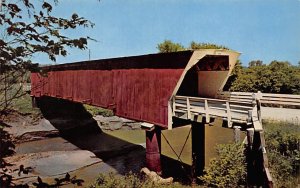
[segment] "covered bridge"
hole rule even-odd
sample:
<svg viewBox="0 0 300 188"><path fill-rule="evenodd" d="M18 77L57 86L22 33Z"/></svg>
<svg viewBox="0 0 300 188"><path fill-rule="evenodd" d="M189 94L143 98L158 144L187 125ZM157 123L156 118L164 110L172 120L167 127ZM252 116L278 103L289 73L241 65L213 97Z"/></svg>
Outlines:
<svg viewBox="0 0 300 188"><path fill-rule="evenodd" d="M222 90L240 54L234 51L219 49L206 49L200 50L153 54L137 56L95 60L64 64L42 67L40 71L32 72L31 77L31 94L34 99L45 96L64 99L76 102L88 104L105 108L112 109L117 116L145 122L151 127L146 133L146 164L152 171L161 172L160 161L160 129L172 129L173 123L172 119L175 115L175 111L181 113L181 110L176 108L175 101L177 96L200 97L204 97L215 98L218 92ZM188 102L185 104L176 104L184 106L189 118L190 110ZM201 139L201 134L195 130L196 139ZM199 153L199 157L195 155L198 161L201 157ZM199 104L198 98L194 103ZM203 107L195 107L195 109L199 109ZM198 147L202 147L198 144L194 145Z"/></svg>
<svg viewBox="0 0 300 188"><path fill-rule="evenodd" d="M205 49L207 50L184 51L180 52L152 54L146 55L87 61L49 66L41 68L41 72L32 72L31 77L32 90L30 94L34 97L49 96L102 107L112 109L117 116L125 117L131 119L147 122L162 128L172 128L172 110L171 101L173 96L177 95L190 96L209 97L214 98L218 91L222 89L237 60L239 53L227 50Z"/></svg>

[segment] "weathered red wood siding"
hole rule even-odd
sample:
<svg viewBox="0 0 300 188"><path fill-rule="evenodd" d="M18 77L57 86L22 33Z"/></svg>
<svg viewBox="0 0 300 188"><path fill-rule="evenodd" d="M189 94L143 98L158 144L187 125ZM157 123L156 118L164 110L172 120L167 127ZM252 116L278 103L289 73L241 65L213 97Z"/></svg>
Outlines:
<svg viewBox="0 0 300 188"><path fill-rule="evenodd" d="M53 66L49 68L45 68L47 73L47 77L43 76L39 73L35 72L31 73L31 82L32 86L31 95L36 97L47 96L61 98L78 102L90 104L101 107L114 109L116 115L119 116L155 124L163 127L167 127L168 117L168 101L191 55L190 52L179 53L169 54L154 54L152 59L146 56L123 58L108 60L101 60L97 63L82 63Z"/></svg>

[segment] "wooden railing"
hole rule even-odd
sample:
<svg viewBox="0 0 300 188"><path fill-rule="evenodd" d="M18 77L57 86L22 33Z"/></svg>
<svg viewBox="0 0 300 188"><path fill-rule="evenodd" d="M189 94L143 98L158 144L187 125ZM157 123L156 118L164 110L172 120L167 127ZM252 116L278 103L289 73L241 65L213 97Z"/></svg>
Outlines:
<svg viewBox="0 0 300 188"><path fill-rule="evenodd" d="M261 104L265 104L270 105L284 107L291 107L300 108L300 95L283 94L263 93L257 92L259 93L241 92L222 92L217 94L217 98L218 98L231 101L242 102L250 102L250 104L253 100L253 95L256 94L262 95L260 100Z"/></svg>
<svg viewBox="0 0 300 188"><path fill-rule="evenodd" d="M206 119L206 123L209 123L211 117L220 117L228 123L228 128L232 127L232 123L236 122L246 124L247 135L247 139L248 155L257 156L248 158L248 164L251 166L256 163L260 164L265 177L265 184L269 187L273 187L273 181L270 172L268 164L268 159L266 150L266 146L264 137L264 133L262 125L261 110L261 101L262 97L260 93L256 94L250 93L240 93L239 97L234 98L230 98L230 100L203 98L183 96L174 96L173 101L172 107L173 111L173 116L180 118L187 119L194 121L196 116L200 115ZM233 127L236 129L240 129L241 128ZM258 168L254 165L253 168Z"/></svg>
<svg viewBox="0 0 300 188"><path fill-rule="evenodd" d="M173 116L179 117L187 119L192 119L196 115L200 115L206 118L206 122L209 123L211 118L220 117L228 122L228 127L231 127L233 122L242 123L247 123L249 120L249 116L254 109L255 104L247 102L240 102L224 100L219 99L201 98L195 97L179 96L175 96L173 100Z"/></svg>

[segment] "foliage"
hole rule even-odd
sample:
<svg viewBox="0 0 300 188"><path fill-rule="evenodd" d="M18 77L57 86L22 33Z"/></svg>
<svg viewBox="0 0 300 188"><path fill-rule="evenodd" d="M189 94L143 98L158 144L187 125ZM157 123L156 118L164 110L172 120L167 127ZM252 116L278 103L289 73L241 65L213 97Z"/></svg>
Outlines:
<svg viewBox="0 0 300 188"><path fill-rule="evenodd" d="M113 116L114 114L112 110L106 109L99 107L89 105L85 104L84 103L84 108L91 114L94 116L99 115L105 116L106 117Z"/></svg>
<svg viewBox="0 0 300 188"><path fill-rule="evenodd" d="M296 179L297 173L299 173L300 163L300 126L298 125L282 122L264 122L265 130L265 136L267 147L268 153L269 163L271 170L272 175L276 185L279 187L296 187L297 184Z"/></svg>
<svg viewBox="0 0 300 188"><path fill-rule="evenodd" d="M210 161L209 167L205 169L205 174L199 178L206 185L210 187L239 187L245 185L246 177L246 169L244 152L244 148L243 144L237 143L231 144L221 144L216 147L218 157Z"/></svg>
<svg viewBox="0 0 300 188"><path fill-rule="evenodd" d="M90 186L90 188L182 188L187 187L178 183L174 183L166 185L160 184L156 184L152 181L146 178L137 175L130 172L130 173L124 176L118 175L113 173L105 174L100 174L95 183Z"/></svg>
<svg viewBox="0 0 300 188"><path fill-rule="evenodd" d="M246 92L255 92L259 91L267 93L272 93L295 94L300 94L300 68L296 66L292 66L289 62L272 61L268 66L264 64L259 60L249 62L249 67L242 67L241 64L237 64L237 65L233 71L224 90Z"/></svg>
<svg viewBox="0 0 300 188"><path fill-rule="evenodd" d="M7 163L2 159L5 157L12 155L14 152L15 146L12 142L11 135L3 128L9 127L9 125L4 122L3 121L3 116L2 118L0 114L0 168L4 169L6 165L7 167ZM2 184L3 187L9 187L5 185L9 185L11 181L12 177L6 173L0 171L0 188Z"/></svg>
<svg viewBox="0 0 300 188"><path fill-rule="evenodd" d="M259 60L254 60L249 62L249 67L260 66L264 65L263 64L263 61Z"/></svg>
<svg viewBox="0 0 300 188"><path fill-rule="evenodd" d="M194 50L199 49L225 49L229 50L229 48L224 46L210 43L197 43L193 41L190 43L190 47L189 48Z"/></svg>
<svg viewBox="0 0 300 188"><path fill-rule="evenodd" d="M8 132L4 130L4 127L8 126L4 123L5 122L0 121L0 153L0 167L1 169L4 165L4 163L3 158L10 155L14 153L14 149L15 147L11 141L11 137Z"/></svg>
<svg viewBox="0 0 300 188"><path fill-rule="evenodd" d="M6 93L12 89L10 82L18 83L22 83L26 82L28 77L26 74L30 69L34 69L37 67L29 60L36 54L46 54L51 60L55 61L57 56L61 55L66 57L68 48L73 47L85 50L89 37L71 38L68 37L63 34L68 30L72 30L81 26L84 27L92 27L94 24L75 13L66 18L57 17L51 13L55 5L57 5L58 0L52 1L42 0L44 1L22 0L21 1L14 0L12 1L2 1L0 15L0 23L1 27L0 32L0 95L1 99L0 106L0 112L8 108L12 100L23 95L20 88L19 91L10 97Z"/></svg>
<svg viewBox="0 0 300 188"><path fill-rule="evenodd" d="M157 45L157 49L158 49L160 53L164 53L173 52L181 51L185 50L184 46L178 43L174 43L170 40L165 40L165 41Z"/></svg>
<svg viewBox="0 0 300 188"><path fill-rule="evenodd" d="M165 40L165 41L157 45L157 49L158 49L160 53L174 52L187 50L192 49L192 50L201 49L230 49L224 46L208 43L197 43L193 41L190 44L190 46L186 47L179 43L175 43L170 40Z"/></svg>

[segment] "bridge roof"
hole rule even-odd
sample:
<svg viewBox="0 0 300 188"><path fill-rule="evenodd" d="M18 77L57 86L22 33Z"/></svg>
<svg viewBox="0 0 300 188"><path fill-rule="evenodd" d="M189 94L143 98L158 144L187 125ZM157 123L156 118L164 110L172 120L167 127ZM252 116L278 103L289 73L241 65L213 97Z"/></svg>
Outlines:
<svg viewBox="0 0 300 188"><path fill-rule="evenodd" d="M193 50L189 50L185 51L166 53L160 53L143 55L135 56L122 57L106 59L91 60L72 63L61 64L42 67L42 70L49 71L75 70L99 70L122 69L142 69L146 68L159 69L176 69L180 68L183 69L187 64L193 53Z"/></svg>

